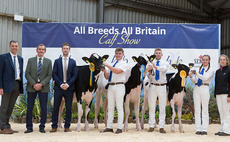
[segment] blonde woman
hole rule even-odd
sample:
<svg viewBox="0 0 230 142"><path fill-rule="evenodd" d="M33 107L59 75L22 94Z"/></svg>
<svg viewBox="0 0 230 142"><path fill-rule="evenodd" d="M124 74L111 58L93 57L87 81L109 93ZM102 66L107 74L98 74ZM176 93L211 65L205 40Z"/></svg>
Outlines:
<svg viewBox="0 0 230 142"><path fill-rule="evenodd" d="M230 79L230 70L228 64L229 66L229 59L226 55L222 54L219 58L220 67L221 68L216 71L215 82L215 90L214 94L217 102L219 114L220 114L221 125L220 130L219 132L215 133L215 135L224 136L230 136L230 97L229 89Z"/></svg>
<svg viewBox="0 0 230 142"><path fill-rule="evenodd" d="M214 72L210 67L210 56L208 55L203 55L202 60L202 64L199 69L199 70L196 71L192 70L189 76L190 76L191 79L194 84L195 82L195 85L193 93L194 104L195 112L195 116L196 134L199 135L207 135L207 133L209 122L209 115L208 108L210 96L209 91L209 86L212 80ZM202 109L202 117L201 114L201 107ZM201 116L202 118L202 124L201 121Z"/></svg>

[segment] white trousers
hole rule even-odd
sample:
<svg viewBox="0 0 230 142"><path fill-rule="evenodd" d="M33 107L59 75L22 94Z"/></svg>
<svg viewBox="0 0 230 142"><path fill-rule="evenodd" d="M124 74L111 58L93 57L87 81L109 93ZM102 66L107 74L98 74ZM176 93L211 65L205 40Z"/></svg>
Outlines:
<svg viewBox="0 0 230 142"><path fill-rule="evenodd" d="M210 96L209 91L209 86L203 85L202 84L199 88L197 85L194 87L193 96L194 101L195 115L195 119L196 131L202 131L207 132L209 123L209 115L208 108ZM201 124L201 107L202 109L202 127Z"/></svg>
<svg viewBox="0 0 230 142"><path fill-rule="evenodd" d="M108 113L107 128L108 128L112 129L113 127L114 112L115 104L118 112L118 124L117 129L122 129L122 128L124 117L123 104L124 102L125 88L124 84L120 84L116 85L110 85L108 89Z"/></svg>
<svg viewBox="0 0 230 142"><path fill-rule="evenodd" d="M165 110L167 98L166 89L166 85L164 86L160 86L150 85L149 91L148 94L149 111L149 126L150 128L154 128L155 126L155 116L156 102L158 96L159 102L159 128L164 128L165 122L166 113Z"/></svg>
<svg viewBox="0 0 230 142"><path fill-rule="evenodd" d="M220 95L216 95L216 98L219 112L220 116L221 123L220 132L224 132L225 133L230 134L230 111L229 113L230 109L230 103L227 102L227 98L228 94L222 94Z"/></svg>

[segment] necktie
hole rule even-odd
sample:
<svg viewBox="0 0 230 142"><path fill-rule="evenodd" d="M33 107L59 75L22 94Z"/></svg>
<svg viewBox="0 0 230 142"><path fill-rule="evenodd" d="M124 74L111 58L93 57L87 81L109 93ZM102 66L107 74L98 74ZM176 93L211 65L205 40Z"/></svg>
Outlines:
<svg viewBox="0 0 230 142"><path fill-rule="evenodd" d="M199 77L197 84L199 86L203 85L202 84L202 81ZM200 73L202 76L204 72L204 68L203 68Z"/></svg>
<svg viewBox="0 0 230 142"><path fill-rule="evenodd" d="M64 82L67 82L67 58L65 56L64 61Z"/></svg>
<svg viewBox="0 0 230 142"><path fill-rule="evenodd" d="M159 72L160 71L156 70L155 80L159 80ZM156 66L159 66L159 62L161 61L157 61Z"/></svg>
<svg viewBox="0 0 230 142"><path fill-rule="evenodd" d="M39 58L38 67L37 73L38 81L39 82L40 82L40 78L42 66L41 60L43 59L41 58Z"/></svg>
<svg viewBox="0 0 230 142"><path fill-rule="evenodd" d="M108 80L110 83L112 76L112 71L110 71L109 80ZM118 62L117 60L113 66L114 68L115 66Z"/></svg>
<svg viewBox="0 0 230 142"><path fill-rule="evenodd" d="M12 56L14 57L14 62L13 60L15 73L15 78L17 78L17 74L16 61L16 56Z"/></svg>

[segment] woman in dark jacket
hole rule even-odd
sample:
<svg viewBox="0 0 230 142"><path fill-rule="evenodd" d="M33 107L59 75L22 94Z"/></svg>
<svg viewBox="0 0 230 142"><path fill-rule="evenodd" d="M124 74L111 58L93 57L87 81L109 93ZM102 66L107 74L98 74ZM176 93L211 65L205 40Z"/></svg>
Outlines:
<svg viewBox="0 0 230 142"><path fill-rule="evenodd" d="M215 135L224 136L230 136L230 95L229 91L230 77L230 69L228 65L229 63L229 59L226 55L222 54L219 58L220 67L221 68L216 71L215 82L215 91L214 93L217 103L220 116L221 124L220 131L216 133L215 134Z"/></svg>

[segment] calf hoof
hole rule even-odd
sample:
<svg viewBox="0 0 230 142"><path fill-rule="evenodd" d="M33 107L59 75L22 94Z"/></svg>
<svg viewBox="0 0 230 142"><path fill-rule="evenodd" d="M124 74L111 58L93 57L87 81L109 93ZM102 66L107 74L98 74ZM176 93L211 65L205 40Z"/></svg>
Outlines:
<svg viewBox="0 0 230 142"><path fill-rule="evenodd" d="M98 129L98 125L94 125L94 128Z"/></svg>
<svg viewBox="0 0 230 142"><path fill-rule="evenodd" d="M184 130L180 130L180 133L184 133Z"/></svg>
<svg viewBox="0 0 230 142"><path fill-rule="evenodd" d="M77 125L77 129L76 127L77 132L80 132L81 131L81 127L78 123Z"/></svg>
<svg viewBox="0 0 230 142"><path fill-rule="evenodd" d="M89 131L91 129L88 127L83 128L86 130L84 131Z"/></svg>

